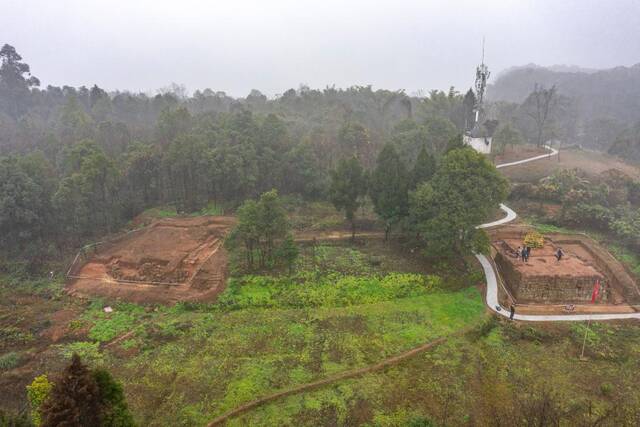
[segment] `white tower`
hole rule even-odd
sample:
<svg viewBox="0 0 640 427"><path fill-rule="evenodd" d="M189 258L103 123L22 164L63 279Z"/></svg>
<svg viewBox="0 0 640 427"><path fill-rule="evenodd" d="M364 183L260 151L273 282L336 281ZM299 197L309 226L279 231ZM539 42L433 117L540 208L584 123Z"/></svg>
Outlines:
<svg viewBox="0 0 640 427"><path fill-rule="evenodd" d="M485 41L483 36L482 49L482 55L481 64L477 66L476 71L475 85L476 95L475 122L478 122L479 118L479 114L481 110L486 89L487 82L489 78L490 74L487 65L484 64L484 59Z"/></svg>
<svg viewBox="0 0 640 427"><path fill-rule="evenodd" d="M475 85L476 103L474 107L474 125L471 131L463 136L463 140L465 144L470 146L480 153L490 154L492 140L491 136L479 136L481 135L479 131L480 125L479 121L481 112L483 107L483 103L488 79L490 75L487 65L484 64L484 38L483 36L482 49L482 55L481 64L477 66L476 71Z"/></svg>

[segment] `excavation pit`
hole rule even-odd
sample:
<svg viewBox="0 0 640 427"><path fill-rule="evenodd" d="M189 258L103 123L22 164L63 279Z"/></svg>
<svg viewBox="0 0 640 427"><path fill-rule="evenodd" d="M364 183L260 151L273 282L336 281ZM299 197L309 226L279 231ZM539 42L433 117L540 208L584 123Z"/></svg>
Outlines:
<svg viewBox="0 0 640 427"><path fill-rule="evenodd" d="M515 224L488 231L492 244L491 253L496 265L500 282L500 294L504 304L516 303L522 308L525 304L542 312L553 306L564 307L569 304L574 304L578 307L592 307L593 311L601 307L608 307L612 310L617 310L624 306L631 310L634 306L640 308L640 290L632 273L600 244L586 235L578 233L546 233L544 241L544 247L540 249L533 249L528 264L516 259L513 255L518 246L522 246L524 237L533 230L529 226ZM591 302L594 283L599 278L604 285L594 306ZM556 262L555 251L558 247L562 248L565 254L561 262Z"/></svg>
<svg viewBox="0 0 640 427"><path fill-rule="evenodd" d="M70 294L82 296L93 295L121 299L134 302L174 303L180 301L211 301L224 287L227 274L227 256L223 246L224 238L234 223L234 218L205 216L159 219L143 229L127 233L83 250L70 269L67 289Z"/></svg>

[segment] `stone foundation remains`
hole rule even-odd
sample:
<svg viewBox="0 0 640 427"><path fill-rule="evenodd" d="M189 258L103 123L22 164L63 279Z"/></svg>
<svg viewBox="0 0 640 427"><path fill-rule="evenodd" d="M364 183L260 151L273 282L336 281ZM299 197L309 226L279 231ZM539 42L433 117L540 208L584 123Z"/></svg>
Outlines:
<svg viewBox="0 0 640 427"><path fill-rule="evenodd" d="M538 249L532 249L530 257L527 263L515 257L516 248L522 244L522 239L514 238L496 241L492 244L495 250L495 262L512 295L518 303L590 303L595 282L600 280L601 290L597 302L612 302L612 287L607 277L590 262L563 247L564 255L561 261L557 261L555 254L559 246L547 238L543 247Z"/></svg>

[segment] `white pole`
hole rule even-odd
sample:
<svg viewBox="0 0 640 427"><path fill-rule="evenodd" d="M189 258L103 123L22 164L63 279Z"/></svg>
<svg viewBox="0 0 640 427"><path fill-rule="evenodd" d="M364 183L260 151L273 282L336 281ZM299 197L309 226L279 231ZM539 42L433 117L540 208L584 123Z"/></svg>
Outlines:
<svg viewBox="0 0 640 427"><path fill-rule="evenodd" d="M584 354L586 342L587 334L589 330L591 318L589 318L587 328L585 331L585 335L584 336L582 350L580 358L582 360L584 360Z"/></svg>

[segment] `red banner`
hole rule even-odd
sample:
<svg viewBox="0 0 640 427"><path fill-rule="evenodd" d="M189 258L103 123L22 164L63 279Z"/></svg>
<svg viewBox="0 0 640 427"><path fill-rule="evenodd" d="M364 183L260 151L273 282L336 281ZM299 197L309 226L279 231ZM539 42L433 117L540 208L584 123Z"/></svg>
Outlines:
<svg viewBox="0 0 640 427"><path fill-rule="evenodd" d="M599 294L600 288L600 281L598 280L595 281L594 287L592 292L591 303L595 303L596 300Z"/></svg>

